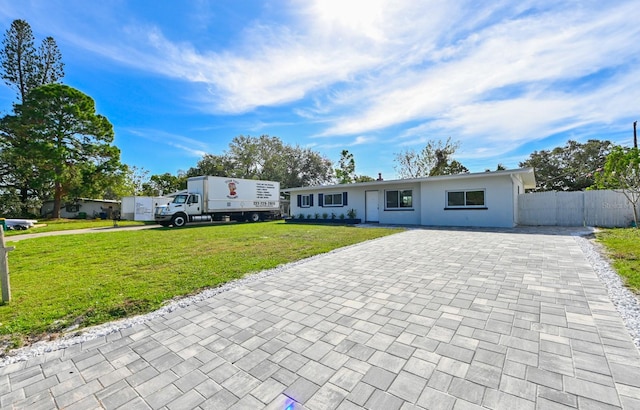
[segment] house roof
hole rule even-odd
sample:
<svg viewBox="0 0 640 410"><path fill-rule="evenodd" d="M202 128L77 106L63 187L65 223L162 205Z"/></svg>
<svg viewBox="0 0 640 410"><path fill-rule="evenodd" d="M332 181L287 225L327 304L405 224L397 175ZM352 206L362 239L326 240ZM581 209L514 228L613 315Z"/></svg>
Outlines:
<svg viewBox="0 0 640 410"><path fill-rule="evenodd" d="M404 184L408 183L455 180L505 176L510 176L522 180L525 189L533 189L536 185L534 168L529 167L525 168L487 172L469 173L456 174L407 179L403 179L376 181L347 184L340 184L324 185L290 188L282 189L281 192L286 192L307 191L311 189L319 189L344 188L345 186L356 187L378 186L385 185L396 185L400 183Z"/></svg>

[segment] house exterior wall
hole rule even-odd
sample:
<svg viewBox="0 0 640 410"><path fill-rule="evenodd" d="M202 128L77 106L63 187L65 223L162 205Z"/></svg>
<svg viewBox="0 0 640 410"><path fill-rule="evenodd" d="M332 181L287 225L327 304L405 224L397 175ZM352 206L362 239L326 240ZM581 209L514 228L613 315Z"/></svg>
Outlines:
<svg viewBox="0 0 640 410"><path fill-rule="evenodd" d="M518 198L526 189L535 186L533 168L517 170L420 178L415 179L339 185L323 187L304 187L291 189L291 216L298 217L324 219L324 214L346 215L353 208L356 212L356 217L365 222L376 221L383 224L438 226L483 227L515 227L518 220ZM341 193L349 201L337 207L323 207L320 198ZM367 204L367 196L368 192L377 192L377 212L367 212L367 206L372 209L373 196L369 196L372 201ZM306 197L302 202L299 197Z"/></svg>
<svg viewBox="0 0 640 410"><path fill-rule="evenodd" d="M433 181L429 183L423 182L422 199L422 225L437 226L492 227L515 227L514 211L515 207L514 184L509 175L505 176L445 181ZM447 206L447 192L454 192L477 191L484 190L485 206L476 208L453 208Z"/></svg>
<svg viewBox="0 0 640 410"><path fill-rule="evenodd" d="M77 218L83 215L87 218L96 218L100 217L101 213L106 213L106 218L111 218L110 211L120 210L120 203L116 201L111 201L89 200L80 199L72 203L62 204L60 211L60 218ZM53 201L46 201L41 208L41 214L43 217L47 217L51 215L53 211L54 205Z"/></svg>
<svg viewBox="0 0 640 410"><path fill-rule="evenodd" d="M379 189L379 209L380 223L387 224L417 225L421 225L421 206L422 202L421 197L421 185L417 183L408 184L399 182L395 184L386 185ZM389 209L386 205L386 196L389 191L404 191L411 190L412 194L412 207L404 209Z"/></svg>
<svg viewBox="0 0 640 410"><path fill-rule="evenodd" d="M356 218L362 218L364 215L364 190L356 188L348 189L347 185L342 186L332 186L325 189L318 187L302 192L299 191L292 195L290 201L290 210L291 216L297 218L302 215L305 219L323 219L323 213L330 219L334 214L336 219L342 215L346 218L350 209L356 209ZM323 199L325 195L342 195L343 204L334 206L322 206L320 194ZM310 205L301 204L298 196L304 197L307 196L311 198ZM347 202L345 206L344 202L344 194L347 193Z"/></svg>

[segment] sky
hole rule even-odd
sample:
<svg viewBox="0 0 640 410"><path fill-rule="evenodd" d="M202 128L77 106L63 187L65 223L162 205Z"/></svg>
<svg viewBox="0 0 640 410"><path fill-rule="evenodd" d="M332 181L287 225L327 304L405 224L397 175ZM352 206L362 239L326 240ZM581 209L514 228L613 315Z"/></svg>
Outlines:
<svg viewBox="0 0 640 410"><path fill-rule="evenodd" d="M66 66L63 82L94 98L97 110L113 124L122 162L153 175L185 171L195 166L204 154L224 154L234 136L278 136L283 142L317 151L337 165L342 149L354 154L357 175L397 177L394 155L408 149L420 150L430 141L451 139L460 143L454 157L474 173L496 168L498 163L514 169L533 152L563 145L570 139L582 142L598 138L630 147L633 139L633 122L640 118L640 0L493 1L407 0L209 0L112 0L100 2L81 0L0 0L0 28L3 35L15 18L29 22L38 45L48 35L56 40ZM0 115L7 115L16 99L15 91L0 83Z"/></svg>

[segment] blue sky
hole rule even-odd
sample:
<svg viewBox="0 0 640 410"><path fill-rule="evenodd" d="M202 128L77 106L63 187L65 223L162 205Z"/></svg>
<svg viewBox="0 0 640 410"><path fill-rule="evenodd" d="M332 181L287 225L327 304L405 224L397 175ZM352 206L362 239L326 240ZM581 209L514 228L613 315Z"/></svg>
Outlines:
<svg viewBox="0 0 640 410"><path fill-rule="evenodd" d="M286 143L312 148L336 163L343 148L354 154L357 173L374 177L380 172L387 180L396 176L393 155L407 148L421 149L427 141L450 138L461 142L456 158L473 172L494 169L499 162L513 169L533 151L561 146L568 140L607 139L626 146L632 143L632 122L640 118L640 1L449 1L309 0L275 1L236 0L150 1L0 0L0 25L3 34L15 18L28 21L38 42L53 35L62 53L66 72L63 82L86 93L96 101L97 110L113 123L123 162L157 174L189 169L206 153L222 154L235 135L278 135ZM9 112L16 93L0 85L0 115Z"/></svg>

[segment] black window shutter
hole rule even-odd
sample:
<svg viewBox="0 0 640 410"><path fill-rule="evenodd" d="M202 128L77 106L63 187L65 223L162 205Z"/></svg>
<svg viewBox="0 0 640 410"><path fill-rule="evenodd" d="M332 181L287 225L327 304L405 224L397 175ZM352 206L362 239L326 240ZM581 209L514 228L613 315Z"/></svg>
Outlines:
<svg viewBox="0 0 640 410"><path fill-rule="evenodd" d="M318 197L319 206L324 207L323 195L324 194L320 193L319 192Z"/></svg>
<svg viewBox="0 0 640 410"><path fill-rule="evenodd" d="M312 194L310 194L309 198L309 202L310 206L314 206L314 202L313 199L314 195Z"/></svg>
<svg viewBox="0 0 640 410"><path fill-rule="evenodd" d="M302 205L302 195L297 195L297 207L301 207Z"/></svg>
<svg viewBox="0 0 640 410"><path fill-rule="evenodd" d="M343 192L343 206L347 206L348 204L347 197L348 199L348 194L347 192Z"/></svg>

